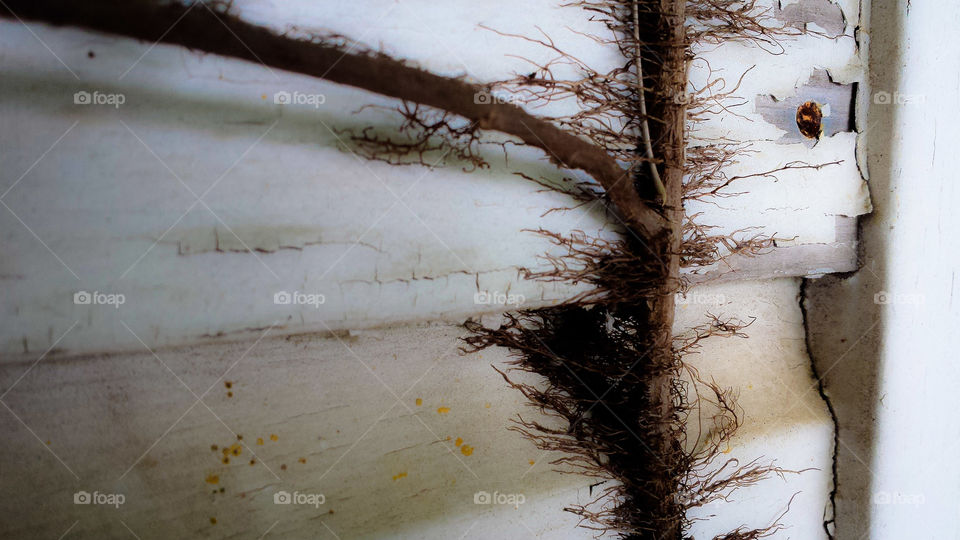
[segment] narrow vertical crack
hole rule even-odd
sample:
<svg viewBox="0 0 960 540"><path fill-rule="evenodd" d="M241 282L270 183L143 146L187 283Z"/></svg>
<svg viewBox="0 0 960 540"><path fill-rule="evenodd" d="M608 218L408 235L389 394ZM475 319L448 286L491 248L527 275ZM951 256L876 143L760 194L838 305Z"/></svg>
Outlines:
<svg viewBox="0 0 960 540"><path fill-rule="evenodd" d="M824 510L823 528L829 540L835 540L836 518L836 497L838 486L838 467L839 425L837 414L833 404L826 392L824 380L819 371L814 353L812 348L810 326L808 322L808 312L806 306L807 290L810 280L806 278L802 278L800 286L799 297L799 304L803 319L805 344L813 376L816 380L819 394L827 408L833 425L833 449L831 459L831 472L832 484L828 502Z"/></svg>

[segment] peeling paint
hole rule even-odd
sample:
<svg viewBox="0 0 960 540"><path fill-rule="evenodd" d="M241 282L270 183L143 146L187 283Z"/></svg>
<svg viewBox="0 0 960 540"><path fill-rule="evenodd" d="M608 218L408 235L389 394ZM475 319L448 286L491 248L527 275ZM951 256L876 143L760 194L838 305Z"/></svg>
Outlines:
<svg viewBox="0 0 960 540"><path fill-rule="evenodd" d="M828 0L795 0L791 2L782 2L775 8L774 17L790 26L802 29L806 29L810 24L816 25L830 37L836 37L843 34L846 28L844 13L840 6Z"/></svg>
<svg viewBox="0 0 960 540"><path fill-rule="evenodd" d="M756 111L764 120L787 132L776 142L781 143L802 142L807 141L797 126L796 110L808 102L816 102L823 111L820 128L821 137L829 137L838 133L854 131L853 106L856 90L856 84L839 84L832 81L828 72L824 70L814 70L806 84L797 88L793 96L781 100L773 95L757 95L755 102Z"/></svg>
<svg viewBox="0 0 960 540"><path fill-rule="evenodd" d="M311 245L330 244L355 244L379 252L379 248L372 244L358 241L344 237L342 232L337 233L319 229L315 227L291 225L241 225L229 228L220 226L192 228L182 233L177 240L179 255L193 255L210 252L273 252L283 249L293 249L300 250Z"/></svg>

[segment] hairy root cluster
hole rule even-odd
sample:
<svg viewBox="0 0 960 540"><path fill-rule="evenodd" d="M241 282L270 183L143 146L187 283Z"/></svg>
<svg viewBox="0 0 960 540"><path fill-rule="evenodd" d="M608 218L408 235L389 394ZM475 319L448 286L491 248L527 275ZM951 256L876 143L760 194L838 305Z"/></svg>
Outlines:
<svg viewBox="0 0 960 540"><path fill-rule="evenodd" d="M677 257L682 268L695 269L714 265L733 255L758 255L778 241L749 228L721 235L681 211L677 247L663 251L626 232L621 240L598 239L578 230L566 236L542 229L535 231L563 249L564 255L545 255L546 269L524 269L523 278L588 284L593 287L557 307L507 314L498 329L467 321L464 353L495 346L508 348L515 355L510 368L541 375L541 384L516 383L506 371L497 370L533 407L556 422L545 423L518 416L511 427L542 449L562 452L553 463L560 471L598 478L604 486L592 502L565 508L581 517L583 527L628 538L681 540L692 524L687 511L727 499L734 491L787 471L768 463L725 458L725 451L742 420L734 391L707 380L682 358L697 353L704 340L714 337L743 337L751 322L711 315L709 323L672 338L661 308L663 299L686 289L685 280L671 271L667 258ZM683 201L718 199L738 195L733 185L742 179L772 177L784 170L827 166L796 163L750 175L730 176L724 171L752 149L730 141L688 146L685 133L714 114L736 114L736 93L744 76L731 86L720 76L693 93L673 81L686 81L685 66L663 61L673 50L683 49L687 63L693 60L692 46L735 40L750 43L776 54L783 51L779 39L800 34L796 28L774 25L769 13L750 0L622 0L579 0L565 5L582 8L611 31L608 37L587 36L620 50L626 62L608 71L599 71L561 47L546 33L533 37L492 32L536 43L555 54L551 61L530 64L526 72L488 85L489 92L504 92L534 111L552 102L572 101L575 113L543 117L560 128L595 143L626 168L643 200L657 201L653 177L670 165L683 167L679 202L664 212L679 211ZM372 128L348 135L359 155L398 164L432 164L432 155L449 153L467 164L466 170L487 167L477 148L484 142L476 125L461 122L446 113L405 104L397 111L403 120L399 137L379 135ZM569 194L580 205L607 197L598 184L567 177L562 183L515 173L541 187ZM714 540L748 540L768 537L780 530L779 515L766 528L741 527ZM683 6L684 31L678 36L663 33L663 21L682 16L668 11L670 6ZM678 139L672 130L679 115L686 128Z"/></svg>

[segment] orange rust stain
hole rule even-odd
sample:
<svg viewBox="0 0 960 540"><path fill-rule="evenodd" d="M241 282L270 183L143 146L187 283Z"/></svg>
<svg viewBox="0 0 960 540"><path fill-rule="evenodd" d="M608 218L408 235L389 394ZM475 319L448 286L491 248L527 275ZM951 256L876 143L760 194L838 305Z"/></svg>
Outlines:
<svg viewBox="0 0 960 540"><path fill-rule="evenodd" d="M53 443L49 440L47 440L46 442L46 446L47 444L48 446L52 444Z"/></svg>
<svg viewBox="0 0 960 540"><path fill-rule="evenodd" d="M421 406L423 402L422 399L423 398L416 398L416 400L415 402L417 406Z"/></svg>
<svg viewBox="0 0 960 540"><path fill-rule="evenodd" d="M391 478L395 481L401 478L403 478L407 477L407 472L402 472L395 475Z"/></svg>
<svg viewBox="0 0 960 540"><path fill-rule="evenodd" d="M235 456L239 456L242 452L242 447L239 443L235 443L229 447L229 450L231 454Z"/></svg>
<svg viewBox="0 0 960 540"><path fill-rule="evenodd" d="M217 523L217 519L214 517L210 517L210 523L214 525Z"/></svg>
<svg viewBox="0 0 960 540"><path fill-rule="evenodd" d="M233 392L231 391L226 393L228 398L233 397Z"/></svg>
<svg viewBox="0 0 960 540"><path fill-rule="evenodd" d="M222 459L222 463L225 464L229 464L230 462L229 457L225 456Z"/></svg>
<svg viewBox="0 0 960 540"><path fill-rule="evenodd" d="M466 456L468 456L472 455L474 448L468 445L462 445L460 449L461 449L461 453Z"/></svg>
<svg viewBox="0 0 960 540"><path fill-rule="evenodd" d="M489 403L485 403L485 408L491 408L491 403L487 402Z"/></svg>
<svg viewBox="0 0 960 540"><path fill-rule="evenodd" d="M218 484L219 482L219 477L220 476L211 474L207 476L206 481L207 483L212 484Z"/></svg>
<svg viewBox="0 0 960 540"><path fill-rule="evenodd" d="M302 457L297 460L302 464L305 464L307 462L306 458Z"/></svg>
<svg viewBox="0 0 960 540"><path fill-rule="evenodd" d="M237 434L236 436L237 440L242 440L243 438L242 434Z"/></svg>
<svg viewBox="0 0 960 540"><path fill-rule="evenodd" d="M463 439L459 437L455 440L455 446L459 447L463 443Z"/></svg>
<svg viewBox="0 0 960 540"><path fill-rule="evenodd" d="M450 408L448 407L439 407L436 411L440 414L446 414L450 412Z"/></svg>
<svg viewBox="0 0 960 540"><path fill-rule="evenodd" d="M249 466L254 466L256 462L256 460L255 459L251 459L249 463L251 465Z"/></svg>
<svg viewBox="0 0 960 540"><path fill-rule="evenodd" d="M535 460L529 460L529 464L532 466L536 464Z"/></svg>
<svg viewBox="0 0 960 540"><path fill-rule="evenodd" d="M270 440L275 442L278 441L278 436L275 434L271 434L269 438L270 438Z"/></svg>
<svg viewBox="0 0 960 540"><path fill-rule="evenodd" d="M216 451L218 449L218 445L214 444L210 447L212 451Z"/></svg>
<svg viewBox="0 0 960 540"><path fill-rule="evenodd" d="M281 470L286 470L287 468L286 464L282 464L281 466Z"/></svg>
<svg viewBox="0 0 960 540"><path fill-rule="evenodd" d="M259 445L263 445L264 443L263 438L257 438L256 444Z"/></svg>
<svg viewBox="0 0 960 540"><path fill-rule="evenodd" d="M230 381L225 381L225 386L227 389L231 389L233 383Z"/></svg>

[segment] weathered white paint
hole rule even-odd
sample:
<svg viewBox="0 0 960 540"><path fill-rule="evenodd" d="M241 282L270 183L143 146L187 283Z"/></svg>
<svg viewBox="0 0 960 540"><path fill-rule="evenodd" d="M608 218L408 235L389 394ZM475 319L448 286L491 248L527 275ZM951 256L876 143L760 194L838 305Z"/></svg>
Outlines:
<svg viewBox="0 0 960 540"><path fill-rule="evenodd" d="M547 423L490 366L505 368L506 352L500 348L465 356L456 353L463 330L452 326L425 326L361 332L353 336L279 336L269 329L253 340L64 359L22 356L0 365L0 384L5 390L0 428L6 435L0 514L17 518L2 522L6 537L57 537L74 525L71 535L124 538L128 527L141 538L257 536L343 538L592 538L563 507L589 501L591 478L557 474L548 463L561 455L542 452L507 428L517 414ZM744 425L726 457L772 461L787 469L819 469L766 482L735 493L730 502L703 509L717 518L696 525L695 538L708 538L741 525L765 526L783 511L792 493L800 492L784 522L806 538L817 538L828 481L830 426L818 394L807 390L811 384L794 279L703 286L678 309L677 330L704 323L703 311L746 319L756 317L747 339L711 339L693 363L723 386L739 386ZM121 508L74 505L73 494L79 491L124 494ZM275 492L323 493L327 499L321 507L274 505ZM525 495L520 507L475 505L474 494L480 491ZM242 434L240 455L223 464L221 449L235 443ZM518 380L536 381L519 373Z"/></svg>
<svg viewBox="0 0 960 540"><path fill-rule="evenodd" d="M491 149L492 170L464 174L457 164L431 170L366 162L343 150L339 129L375 125L390 129L397 120L381 111L352 112L364 105L394 106L393 102L354 90L241 62L69 30L34 27L56 58L21 24L3 21L4 78L1 82L3 124L23 127L0 134L5 154L4 236L4 323L0 330L0 350L41 352L52 346L75 352L136 350L141 339L150 346L176 345L226 334L242 337L275 323L285 332L344 330L415 320L460 321L479 310L496 311L503 306L475 304L474 292L513 293L535 308L571 296L572 289L518 280L518 267L539 265L538 255L552 250L549 243L524 229L607 231L613 228L593 206L542 216L549 209L572 202L512 175L515 170L559 180L540 152L510 148L509 166ZM536 32L535 23L597 68L610 66L617 53L569 30L604 32L573 9L542 4L520 10L495 3L469 7L470 18L451 5L427 10L445 24L408 18L424 9L407 3L335 4L334 13L316 11L309 3L272 4L252 2L236 6L255 20L325 28L375 43L382 40L390 51L442 73L459 73L464 64L475 81L503 78L530 66L516 54L542 63L552 56L541 46L479 28L480 23L507 32ZM776 184L767 179L744 181L739 187L754 194L692 209L708 211L706 221L728 231L751 226L802 245L837 242L836 215L858 215L869 205L854 163L852 134L839 134L813 147L757 141L757 151L732 172L756 172L798 159L814 162L844 159L844 164L817 171L783 172ZM814 55L828 51L832 66L854 61L844 39L815 45L790 44L785 56L740 56L740 49L705 53L712 63L743 70L747 60L760 63L763 76L744 81L744 96L760 94L764 82L795 81L814 66ZM757 116L748 128L733 114L713 120L738 127L723 134L738 140L763 139L762 128L777 130ZM119 107L74 105L72 96L79 90L124 94L126 102ZM78 291L124 294L126 301L119 309L73 304ZM319 308L274 304L274 294L283 291L322 295L326 302ZM282 91L325 96L322 107L274 105L273 94ZM828 256L817 265L801 264L795 275L821 268L848 269ZM695 135L709 136L711 122Z"/></svg>
<svg viewBox="0 0 960 540"><path fill-rule="evenodd" d="M716 465L720 465L728 458L734 458L744 465L752 460L803 473L785 474L782 479L774 476L754 486L735 491L727 502L717 502L691 512L691 517L709 519L695 523L691 533L697 540L708 540L740 527L765 528L784 512L792 495L797 494L781 522L787 529L771 538L825 539L822 522L831 482L832 441L833 425L813 381L804 338L804 320L797 301L798 279L780 279L699 287L689 298L693 303L679 305L674 329L679 335L689 328L707 323L706 313L753 323L744 330L748 338L714 338L706 340L702 352L686 359L709 380L713 380L722 388L734 389L741 412L742 426L734 438L727 454L720 456ZM688 428L691 440L710 427L708 422L701 431L695 421Z"/></svg>

